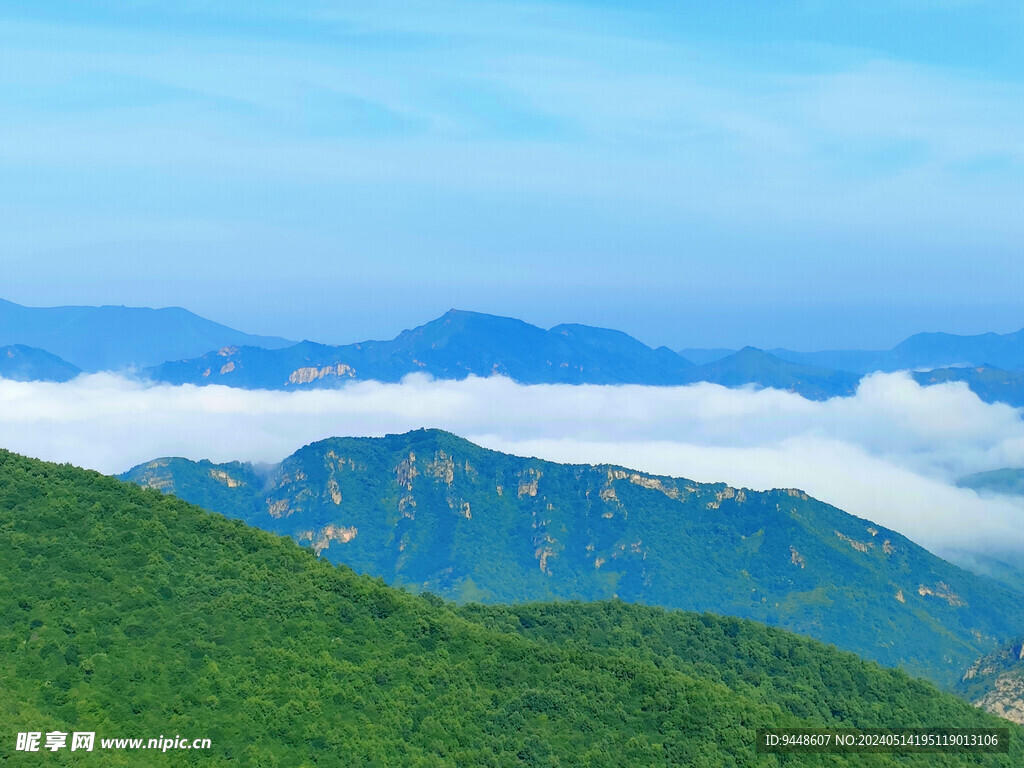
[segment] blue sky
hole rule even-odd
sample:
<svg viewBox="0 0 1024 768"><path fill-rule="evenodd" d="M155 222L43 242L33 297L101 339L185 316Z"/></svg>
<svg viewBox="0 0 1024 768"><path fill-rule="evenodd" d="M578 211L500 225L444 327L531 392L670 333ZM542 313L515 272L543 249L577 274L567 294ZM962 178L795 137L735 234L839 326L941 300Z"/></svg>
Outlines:
<svg viewBox="0 0 1024 768"><path fill-rule="evenodd" d="M1024 52L1024 8L1018 3L943 1L715 3L290 2L7 2L0 6L0 297L28 304L178 305L246 330L333 342L389 337L455 307L516 316L543 326L574 321L621 328L652 344L691 346L887 347L915 331L1006 332L1024 327Z"/></svg>

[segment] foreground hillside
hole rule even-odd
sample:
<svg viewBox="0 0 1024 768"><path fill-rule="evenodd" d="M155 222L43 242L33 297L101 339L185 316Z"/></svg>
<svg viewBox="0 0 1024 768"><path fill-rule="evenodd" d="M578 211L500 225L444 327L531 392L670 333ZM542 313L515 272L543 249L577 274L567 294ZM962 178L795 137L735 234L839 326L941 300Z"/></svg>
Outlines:
<svg viewBox="0 0 1024 768"><path fill-rule="evenodd" d="M778 758L754 754L757 728L804 725L866 727L998 727L1005 723L900 672L886 670L820 644L749 622L609 604L451 610L436 598L411 596L313 557L293 543L167 497L93 473L0 453L0 713L9 734L0 743L0 761L13 757L13 732L95 730L97 737L172 734L211 739L211 750L162 754L109 751L46 754L47 764L298 766L302 765L481 766L778 765ZM805 756L785 761L797 765L1019 765L1022 732L1011 725L1011 752L1003 756Z"/></svg>
<svg viewBox="0 0 1024 768"><path fill-rule="evenodd" d="M664 607L716 612L762 621L830 642L866 657L952 685L969 663L1024 630L1024 597L1017 591L960 569L936 557L899 534L791 490L760 492L644 474L620 467L564 465L489 451L443 431L424 430L381 438L335 438L308 445L265 474L248 465L162 459L137 467L123 477L297 540L329 560L415 590L425 589L458 601L511 602L559 599L601 600L614 597Z"/></svg>

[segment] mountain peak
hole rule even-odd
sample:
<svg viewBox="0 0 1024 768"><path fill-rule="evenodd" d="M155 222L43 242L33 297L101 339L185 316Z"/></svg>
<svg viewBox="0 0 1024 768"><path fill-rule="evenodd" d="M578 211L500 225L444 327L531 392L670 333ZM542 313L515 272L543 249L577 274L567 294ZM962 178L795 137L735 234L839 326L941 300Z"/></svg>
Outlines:
<svg viewBox="0 0 1024 768"><path fill-rule="evenodd" d="M748 345L744 347L734 354L736 356L755 357L759 357L777 359L776 357L763 349Z"/></svg>
<svg viewBox="0 0 1024 768"><path fill-rule="evenodd" d="M439 319L454 317L465 318L488 319L514 320L517 322L524 322L514 318L471 310L460 309L456 308L450 308Z"/></svg>

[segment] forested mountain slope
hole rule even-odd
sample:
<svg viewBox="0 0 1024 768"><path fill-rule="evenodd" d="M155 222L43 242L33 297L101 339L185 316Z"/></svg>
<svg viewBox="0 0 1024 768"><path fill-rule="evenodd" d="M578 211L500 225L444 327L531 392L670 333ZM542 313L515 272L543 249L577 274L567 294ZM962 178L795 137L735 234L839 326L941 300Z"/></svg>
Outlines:
<svg viewBox="0 0 1024 768"><path fill-rule="evenodd" d="M459 601L512 602L560 599L596 600L609 598L751 618L825 640L888 665L900 666L951 686L968 663L1024 630L1024 597L1018 591L950 565L894 531L853 516L793 489L762 492L650 475L615 466L564 465L487 450L441 430L424 430L381 438L333 438L309 445L263 473L248 465L161 459L141 465L122 476L294 539L330 560L397 585L434 592Z"/></svg>
<svg viewBox="0 0 1024 768"><path fill-rule="evenodd" d="M168 497L70 466L59 466L0 452L0 710L9 736L0 742L0 761L12 758L16 731L95 730L97 737L174 734L212 739L211 750L165 754L109 751L46 754L53 765L358 766L778 765L778 758L754 753L757 728L805 725L867 727L994 727L1004 723L929 685L811 641L745 621L604 604L452 610L435 597L415 597L316 558L288 541ZM872 766L1019 765L1022 731L1012 725L1009 755L810 756L787 759L787 764Z"/></svg>

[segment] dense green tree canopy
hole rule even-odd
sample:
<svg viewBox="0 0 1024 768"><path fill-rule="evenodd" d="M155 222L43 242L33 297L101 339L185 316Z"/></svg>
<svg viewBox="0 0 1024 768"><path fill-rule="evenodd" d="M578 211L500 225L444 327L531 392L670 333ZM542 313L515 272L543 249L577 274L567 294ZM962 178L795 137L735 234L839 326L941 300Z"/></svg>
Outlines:
<svg viewBox="0 0 1024 768"><path fill-rule="evenodd" d="M592 601L618 597L626 601L754 619L830 642L860 655L952 686L969 664L1024 630L1024 593L952 566L894 531L846 513L794 489L759 492L642 473L616 466L565 465L490 451L438 429L375 438L331 438L304 447L276 467L262 473L250 465L162 459L137 467L124 477L307 544L325 558L412 590L427 590L456 601L500 603L572 599Z"/></svg>
<svg viewBox="0 0 1024 768"><path fill-rule="evenodd" d="M146 753L146 765L345 766L482 766L779 765L778 758L754 754L756 728L798 725L911 726L994 726L1002 723L936 688L807 639L745 621L607 603L453 609L435 596L413 596L315 557L289 541L163 495L68 466L55 466L0 451L0 716L5 724L0 759L11 758L18 730L90 730L102 736L178 735L211 738L210 752ZM785 761L794 765L1015 765L1020 753L984 757L809 756ZM138 752L60 752L38 757L50 764L139 765Z"/></svg>

